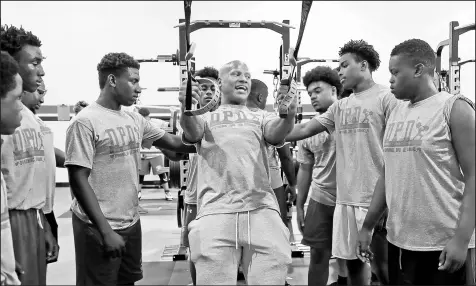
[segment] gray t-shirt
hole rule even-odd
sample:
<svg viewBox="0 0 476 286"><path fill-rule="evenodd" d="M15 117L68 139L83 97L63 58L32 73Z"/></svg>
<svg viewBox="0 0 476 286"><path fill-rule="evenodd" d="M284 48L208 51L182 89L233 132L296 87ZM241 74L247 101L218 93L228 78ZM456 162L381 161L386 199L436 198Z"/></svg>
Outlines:
<svg viewBox="0 0 476 286"><path fill-rule="evenodd" d="M46 197L45 205L43 208L43 212L46 214L51 213L53 210L55 193L56 183L55 179L56 177L56 162L54 142L54 135L52 131L39 117L35 115L36 118L39 122L43 137L43 142L45 155L45 159L44 180L42 184L45 189Z"/></svg>
<svg viewBox="0 0 476 286"><path fill-rule="evenodd" d="M335 206L336 200L336 151L334 135L326 132L323 132L318 134L297 142L299 147L297 157L297 162L304 164L313 164L311 190L311 199L322 204L331 206Z"/></svg>
<svg viewBox="0 0 476 286"><path fill-rule="evenodd" d="M446 92L442 92L414 104L401 101L395 109L391 112L384 138L384 152L386 171L385 183L387 204L389 209L387 225L387 238L389 242L401 248L413 251L441 251L454 235L460 216L460 209L463 202L464 184L464 179L452 141L449 125L451 112L455 100L464 99L474 107L467 99L459 95L453 96ZM474 231L469 247L474 249Z"/></svg>
<svg viewBox="0 0 476 286"><path fill-rule="evenodd" d="M265 125L278 116L261 110L251 110L244 106L223 104L216 111L204 114L205 128L204 136L196 145L198 155L198 169L201 173L198 177L197 186L198 209L197 218L210 214L243 212L250 211L260 208L269 208L279 212L277 200L269 181L268 144L264 137Z"/></svg>
<svg viewBox="0 0 476 286"><path fill-rule="evenodd" d="M386 86L376 84L370 88L357 94L352 94L347 98L339 100L330 106L328 110L322 115L318 115L313 118L326 127L329 132L335 131L336 152L337 190L336 203L355 206L369 207L374 191L378 188L384 188L384 164L382 143L386 120L398 101Z"/></svg>
<svg viewBox="0 0 476 286"><path fill-rule="evenodd" d="M140 149L141 145L150 148L153 141L160 139L166 133L161 129L152 125L138 113L127 111L116 111L105 108L95 102L82 110L72 121L67 130L65 151L66 155L65 165L76 165L91 169L89 182L96 196L103 214L113 229L124 229L134 224L139 219L138 208L138 191L139 185ZM74 198L71 209L81 219L86 222L91 222L78 203Z"/></svg>
<svg viewBox="0 0 476 286"><path fill-rule="evenodd" d="M33 113L24 105L21 113L22 117L21 126L16 129L14 135L3 135L0 137L4 140L1 150L1 168L6 184L8 195L8 205L9 209L23 210L34 209L41 209L45 206L46 194L46 188L42 187L46 184L45 169L46 171L45 154L45 146L41 126Z"/></svg>

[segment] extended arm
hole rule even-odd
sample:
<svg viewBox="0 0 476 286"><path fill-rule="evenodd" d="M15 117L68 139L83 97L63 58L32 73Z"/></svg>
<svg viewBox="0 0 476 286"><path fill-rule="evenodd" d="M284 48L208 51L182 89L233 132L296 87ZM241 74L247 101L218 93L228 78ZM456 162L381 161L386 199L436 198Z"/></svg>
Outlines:
<svg viewBox="0 0 476 286"><path fill-rule="evenodd" d="M185 160L186 154L182 153L179 153L164 149L161 149L161 150L165 157L166 157L171 161L176 161Z"/></svg>
<svg viewBox="0 0 476 286"><path fill-rule="evenodd" d="M191 145L186 145L184 144L179 136L167 133L165 133L161 138L153 142L153 146L158 147L156 148L171 150L169 151L180 153L196 153L196 151L195 146Z"/></svg>
<svg viewBox="0 0 476 286"><path fill-rule="evenodd" d="M311 120L305 123L303 123L295 125L291 132L286 136L286 141L288 142L292 142L299 141L317 134L327 130L326 129L321 123L314 119L311 119Z"/></svg>

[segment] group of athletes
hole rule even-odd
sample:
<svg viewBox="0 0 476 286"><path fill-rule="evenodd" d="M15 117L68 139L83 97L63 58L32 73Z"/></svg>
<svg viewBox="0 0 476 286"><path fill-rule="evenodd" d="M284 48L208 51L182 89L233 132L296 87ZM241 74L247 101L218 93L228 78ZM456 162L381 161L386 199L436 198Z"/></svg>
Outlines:
<svg viewBox="0 0 476 286"><path fill-rule="evenodd" d="M200 116L184 116L186 81L180 87L182 137L167 133L140 113L123 108L134 105L141 91L138 61L124 53L108 53L97 66L100 93L98 97L71 120L66 133L65 152L53 146L53 133L35 113L44 94L41 42L35 35L21 28L1 26L1 130L2 134L1 275L3 284L46 284L46 264L57 260L59 249L53 206L56 167L67 167L73 199L71 207L74 238L77 285L132 285L142 278L142 236L139 206L141 148L157 147L168 157L178 160L185 153L191 153L183 239L190 251L193 285L236 284L239 266L249 285L284 285L291 262L290 232L284 222L285 204L297 194L297 220L303 243L311 248L308 285L327 285L331 256L337 257L339 272L338 284L368 285L373 272L381 284L429 284L462 285L473 282L469 252L474 249L475 210L475 105L465 97L438 90L434 83L435 53L428 43L415 38L395 45L389 56L390 88L374 82L372 75L380 66L379 54L365 40L349 41L339 51L339 67L335 70L320 65L305 74L303 81L317 115L306 123L295 124L296 100L291 103L287 118L264 110L269 91L264 83L252 78L247 64L238 60L227 63L217 70L209 67L196 72L191 92L194 102L204 107L218 91L221 103L212 111ZM298 143L299 170L296 178L287 141ZM288 182L286 191L275 173L279 168L278 157ZM277 91L279 103L288 89L283 86ZM351 91L350 96L341 98L342 91Z"/></svg>

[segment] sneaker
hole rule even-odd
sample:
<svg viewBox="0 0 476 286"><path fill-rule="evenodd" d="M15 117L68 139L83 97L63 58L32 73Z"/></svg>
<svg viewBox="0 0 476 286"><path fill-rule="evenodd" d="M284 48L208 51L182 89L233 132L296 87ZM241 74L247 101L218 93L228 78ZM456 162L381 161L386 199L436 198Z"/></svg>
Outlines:
<svg viewBox="0 0 476 286"><path fill-rule="evenodd" d="M165 191L165 199L168 201L172 201L174 199L171 193L169 192L171 191L167 191L166 193Z"/></svg>
<svg viewBox="0 0 476 286"><path fill-rule="evenodd" d="M139 205L138 210L139 214L146 214L149 212L143 208L143 207Z"/></svg>

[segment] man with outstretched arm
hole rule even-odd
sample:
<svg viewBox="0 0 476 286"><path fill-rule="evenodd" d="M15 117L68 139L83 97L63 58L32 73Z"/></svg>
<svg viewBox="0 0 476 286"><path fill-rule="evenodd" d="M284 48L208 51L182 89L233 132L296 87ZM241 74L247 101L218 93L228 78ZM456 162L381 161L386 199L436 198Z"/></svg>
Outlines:
<svg viewBox="0 0 476 286"><path fill-rule="evenodd" d="M251 86L251 75L247 65L240 61L233 61L226 64L220 69L218 86L221 92L221 105L217 110L200 116L188 116L184 114L185 106L186 80L181 85L179 99L182 105L182 112L180 123L183 129L183 139L185 143L195 144L198 155L198 169L200 173L197 186L198 210L197 218L189 224L189 237L192 260L197 268L197 285L236 284L238 266L241 262L248 285L283 285L291 259L291 250L289 242L289 231L282 222L277 201L269 182L269 169L267 161L267 144L282 146L286 135L292 130L296 111L296 102L291 103L288 117L280 118L261 110L252 111L245 106ZM193 83L192 96L196 102L200 97L199 84Z"/></svg>
<svg viewBox="0 0 476 286"><path fill-rule="evenodd" d="M70 184L75 198L72 204L76 267L76 285L106 284L111 285L132 285L142 278L142 236L140 219L138 211L138 200L140 153L141 145L148 148L152 145L161 148L173 150L177 152L189 152L191 148L182 144L180 137L172 135L153 125L137 112L123 110L120 106L131 106L136 100L140 91L139 63L126 53L109 53L103 57L97 67L101 92L98 99L74 117L67 130L66 143L66 166L68 170Z"/></svg>
<svg viewBox="0 0 476 286"><path fill-rule="evenodd" d="M334 132L336 143L337 190L332 241L332 255L346 260L349 284L354 285L366 285L370 283L370 271L365 263L358 259L355 250L358 234L368 210L374 191L384 187L385 174L382 141L388 117L391 111L396 106L397 101L388 88L373 81L372 74L380 65L379 55L372 46L362 40L355 41L351 40L342 47L339 52L339 77L344 89L352 89L353 93L349 97L338 101L331 105L325 113L318 115L308 122L296 126L286 140L291 141L301 140L325 131ZM388 283L386 232L384 225L387 216L383 216L375 231L372 246L376 257L371 262L372 270L383 285Z"/></svg>

